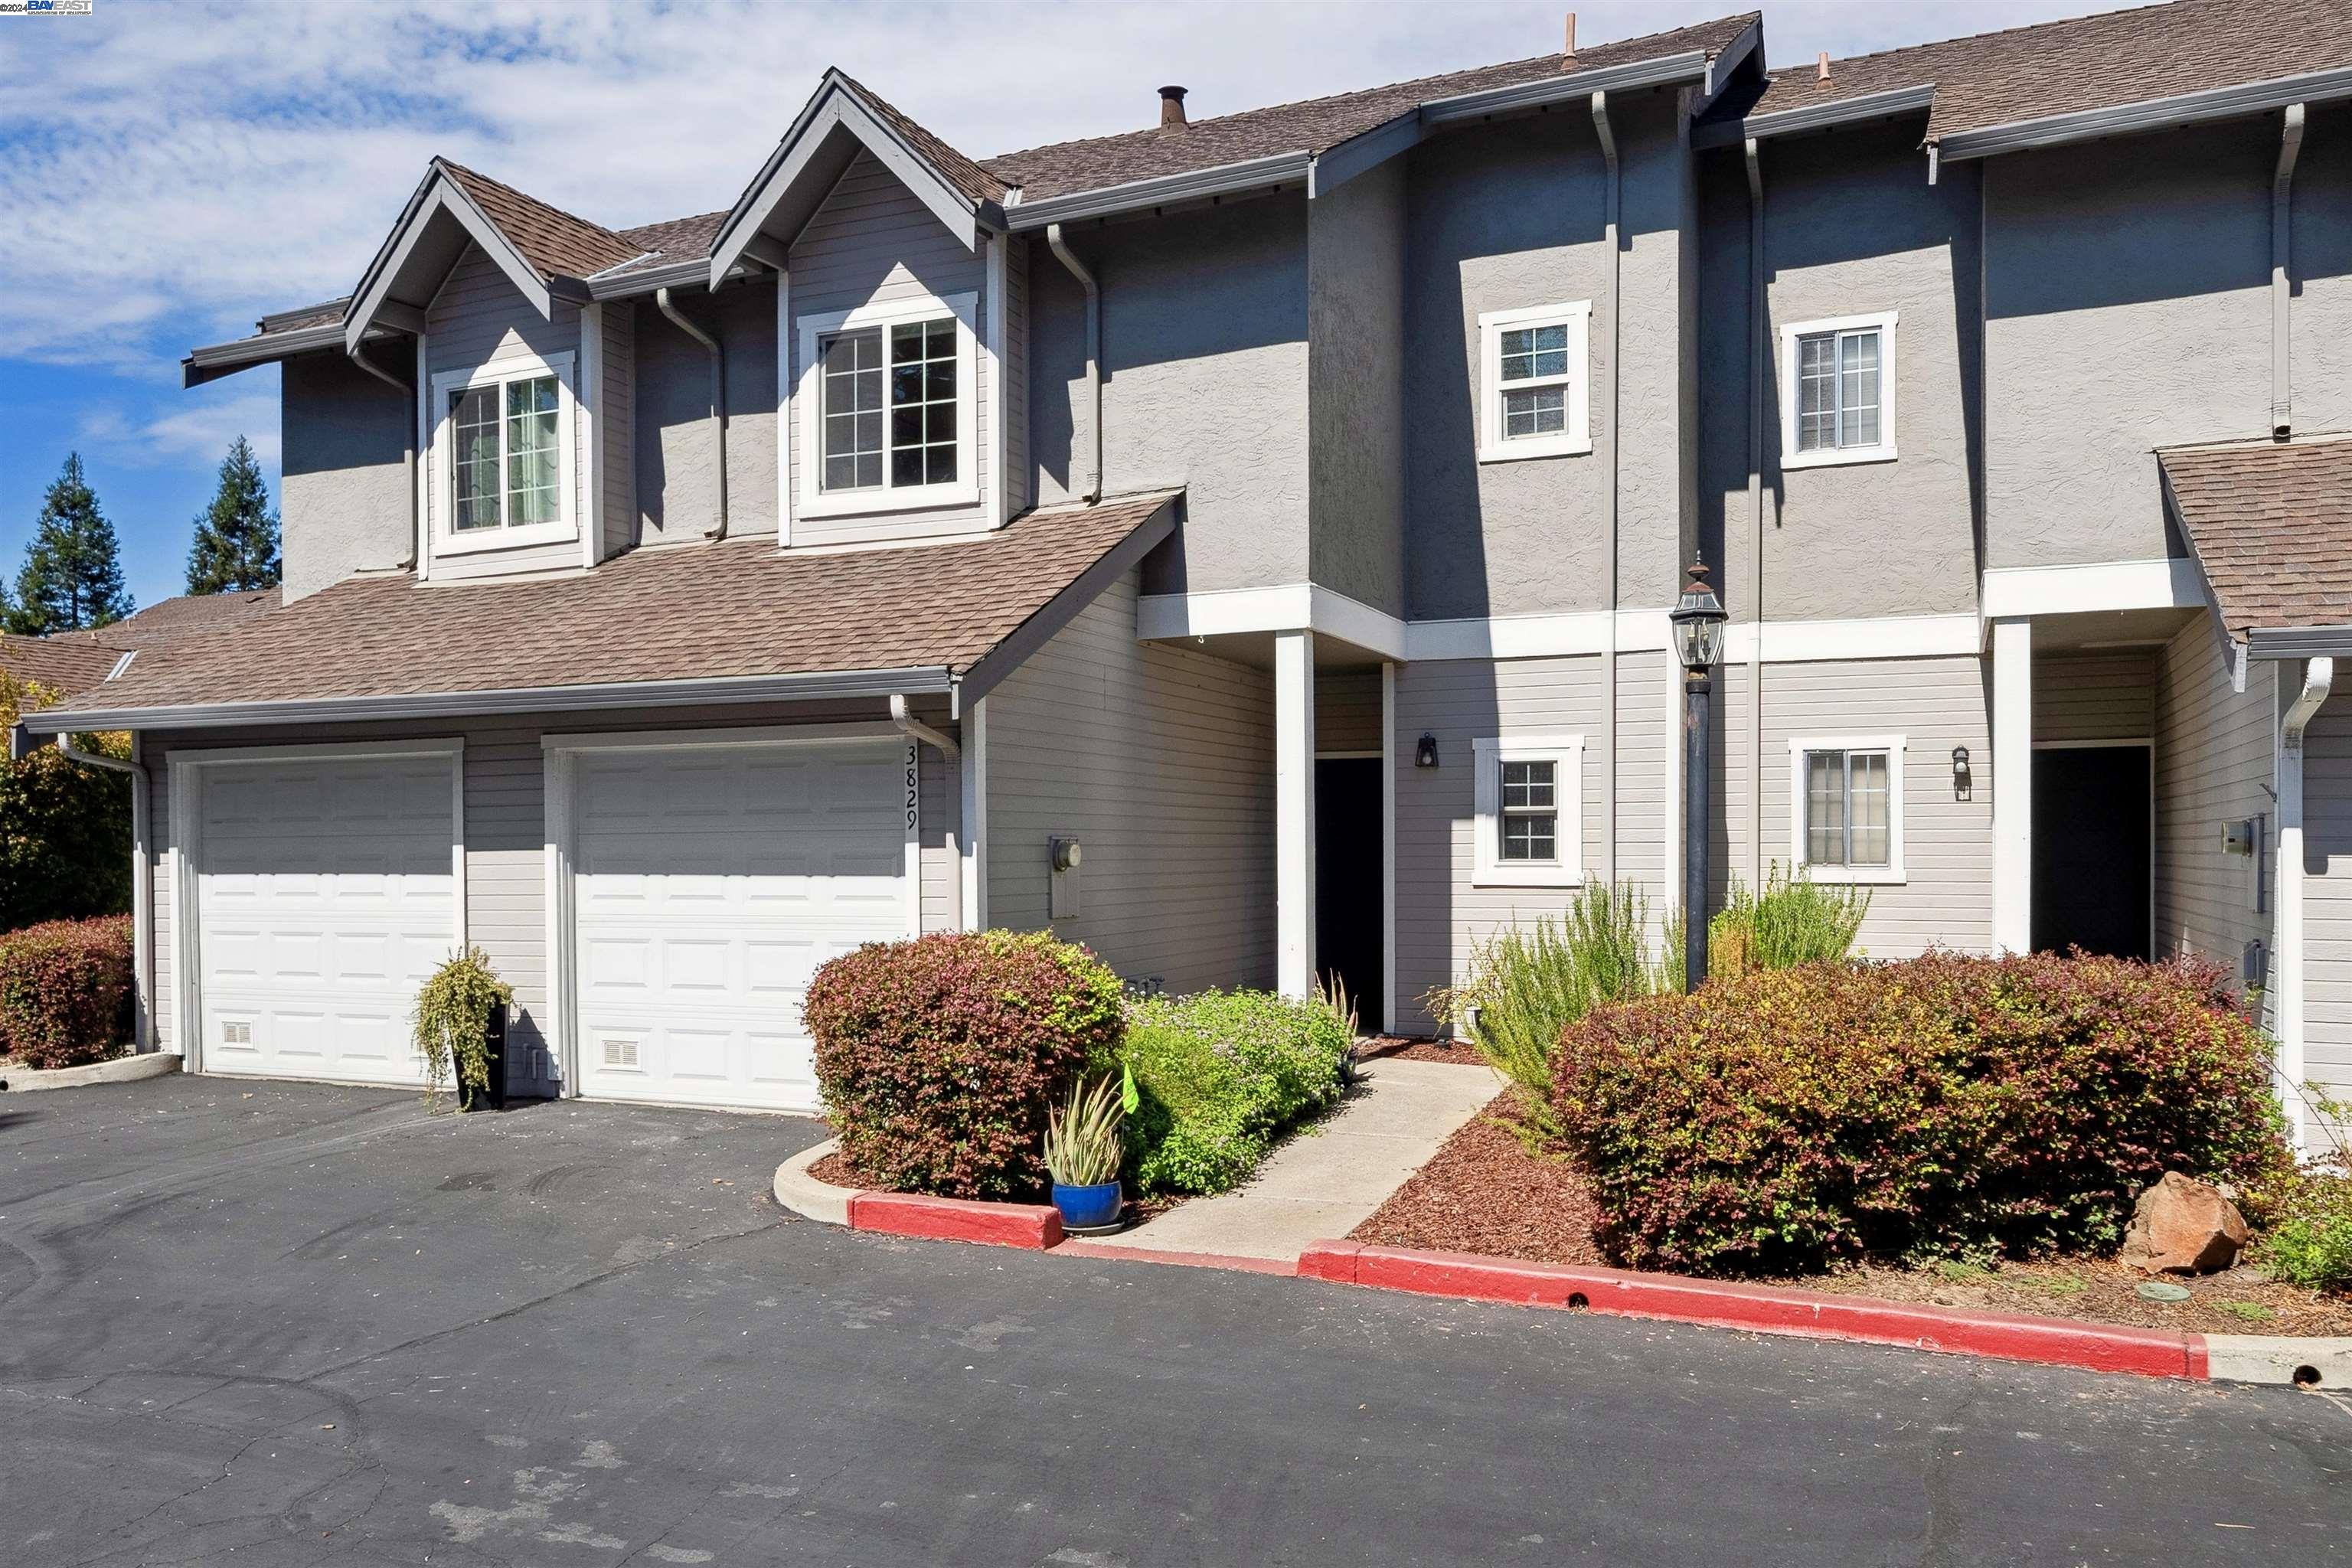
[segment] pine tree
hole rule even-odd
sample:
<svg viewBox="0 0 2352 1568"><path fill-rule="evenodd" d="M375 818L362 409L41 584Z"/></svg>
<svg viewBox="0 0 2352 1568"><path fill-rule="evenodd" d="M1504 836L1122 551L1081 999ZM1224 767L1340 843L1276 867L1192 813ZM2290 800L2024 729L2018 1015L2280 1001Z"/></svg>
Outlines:
<svg viewBox="0 0 2352 1568"><path fill-rule="evenodd" d="M124 584L115 532L86 480L79 454L70 452L57 480L49 488L16 582L16 605L8 616L9 629L32 636L102 626L130 616L134 606Z"/></svg>
<svg viewBox="0 0 2352 1568"><path fill-rule="evenodd" d="M259 467L245 437L238 437L220 467L217 490L207 510L194 520L194 538L188 560L187 590L193 595L277 586L280 578L279 519L269 508Z"/></svg>

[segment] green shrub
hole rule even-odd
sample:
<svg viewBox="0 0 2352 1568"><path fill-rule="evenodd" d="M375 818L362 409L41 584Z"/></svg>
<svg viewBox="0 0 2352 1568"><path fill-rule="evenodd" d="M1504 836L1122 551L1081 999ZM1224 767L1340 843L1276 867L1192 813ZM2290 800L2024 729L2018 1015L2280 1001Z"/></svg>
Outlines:
<svg viewBox="0 0 2352 1568"><path fill-rule="evenodd" d="M1342 1018L1322 1000L1295 1001L1263 993L1211 991L1181 998L1154 998L1135 1002L1129 1010L1123 1057L1139 1087L1139 1104L1128 1119L1129 1180L1140 1194L1220 1192L1239 1184L1255 1168L1279 1131L1299 1117L1335 1103L1340 1092L1342 1064L1353 1042Z"/></svg>
<svg viewBox="0 0 2352 1568"><path fill-rule="evenodd" d="M2255 1257L2277 1278L2309 1289L2352 1294L2352 1170L2339 1161L2324 1166L2283 1171L2246 1194L2248 1216L2257 1232Z"/></svg>
<svg viewBox="0 0 2352 1568"><path fill-rule="evenodd" d="M1433 1014L1467 1037L1487 1064L1525 1090L1526 1118L1513 1125L1529 1142L1546 1142L1558 1133L1550 1113L1551 1063L1563 1030L1603 1002L1650 994L1666 986L1664 969L1653 961L1646 936L1647 901L1631 883L1585 886L1560 919L1539 918L1525 928L1511 926L1474 945L1463 984L1428 998Z"/></svg>
<svg viewBox="0 0 2352 1568"><path fill-rule="evenodd" d="M1731 979L1751 971L1785 969L1810 963L1850 957L1871 900L1867 889L1787 877L1775 861L1759 893L1733 880L1726 907L1712 917L1708 929L1709 979Z"/></svg>
<svg viewBox="0 0 2352 1568"><path fill-rule="evenodd" d="M817 1077L845 1156L867 1180L893 1190L984 1199L1026 1198L1038 1193L1048 1178L1041 1150L1051 1105L1074 1075L1091 1063L1108 1063L1121 1031L1120 985L1115 974L1084 948L1041 934L992 931L866 945L820 966L805 994L803 1016L814 1039Z"/></svg>
<svg viewBox="0 0 2352 1568"><path fill-rule="evenodd" d="M36 1069L65 1068L106 1058L118 1053L129 1037L133 955L131 921L124 915L87 920L50 921L0 935L0 1051Z"/></svg>
<svg viewBox="0 0 2352 1568"><path fill-rule="evenodd" d="M490 1087L487 1032L493 1010L512 1005L513 989L497 976L482 949L471 946L444 962L420 990L414 1014L414 1041L426 1064L427 1095L436 1095L444 1079L453 1079L460 1108Z"/></svg>
<svg viewBox="0 0 2352 1568"><path fill-rule="evenodd" d="M1603 1218L1599 1238L1616 1259L1633 1265L1707 1273L1812 1270L1840 1260L1931 1256L2022 1257L2118 1245L2137 1193L2167 1169L2240 1180L2275 1169L2284 1151L2264 1040L2232 1007L2221 969L2181 960L2162 965L2045 954L1993 959L1941 953L1889 964L1816 963L1602 1007L1564 1033L1554 1064L1553 1106L1568 1148L1581 1160Z"/></svg>
<svg viewBox="0 0 2352 1568"><path fill-rule="evenodd" d="M19 762L0 761L0 931L51 921L124 913L131 905L131 779L120 773L77 763L45 745ZM57 700L53 691L0 671L0 731L7 731L19 717ZM80 737L84 748L123 758L131 754L128 734L107 733Z"/></svg>

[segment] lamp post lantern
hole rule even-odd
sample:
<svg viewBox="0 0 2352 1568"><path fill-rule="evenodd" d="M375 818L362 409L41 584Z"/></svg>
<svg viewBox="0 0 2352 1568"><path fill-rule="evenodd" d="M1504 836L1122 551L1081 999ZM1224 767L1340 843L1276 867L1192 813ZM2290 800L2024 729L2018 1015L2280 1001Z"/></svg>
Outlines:
<svg viewBox="0 0 2352 1568"><path fill-rule="evenodd" d="M1675 652L1685 670L1685 987L1695 991L1706 976L1710 827L1708 748L1710 733L1711 670L1721 656L1726 612L1708 583L1703 558L1695 558L1685 586L1669 616Z"/></svg>

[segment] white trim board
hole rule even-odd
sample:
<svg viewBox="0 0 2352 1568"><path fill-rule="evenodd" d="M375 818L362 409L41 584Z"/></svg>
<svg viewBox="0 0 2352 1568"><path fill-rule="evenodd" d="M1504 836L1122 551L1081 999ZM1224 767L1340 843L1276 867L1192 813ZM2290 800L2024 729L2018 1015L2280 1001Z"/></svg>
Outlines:
<svg viewBox="0 0 2352 1568"><path fill-rule="evenodd" d="M1897 459L1895 376L1897 311L1885 311L1785 324L1780 328L1778 375L1780 407L1781 468L1784 471L1894 460ZM1878 380L1879 439L1872 444L1799 450L1799 348L1801 338L1874 330L1879 335Z"/></svg>
<svg viewBox="0 0 2352 1568"><path fill-rule="evenodd" d="M964 510L982 501L975 433L982 390L976 325L979 294L969 291L942 297L922 295L872 301L851 310L811 313L795 318L793 330L802 361L796 392L802 460L793 512L802 519L852 518L908 512ZM902 487L890 484L889 331L891 326L936 321L943 316L954 319L958 394L956 406L958 475L953 480ZM825 335L880 329L885 403L883 408L882 485L830 492L824 488L824 367L817 347Z"/></svg>
<svg viewBox="0 0 2352 1568"><path fill-rule="evenodd" d="M2047 566L1986 569L1981 578L1979 616L1986 619L2151 608L2199 608L2205 605L2201 574L2194 558L2179 557Z"/></svg>
<svg viewBox="0 0 2352 1568"><path fill-rule="evenodd" d="M1574 888L1583 884L1583 766L1585 738L1581 733L1514 733L1497 737L1474 737L1473 887ZM1556 859L1547 862L1511 862L1501 858L1501 765L1511 762L1548 762L1555 764L1553 804Z"/></svg>

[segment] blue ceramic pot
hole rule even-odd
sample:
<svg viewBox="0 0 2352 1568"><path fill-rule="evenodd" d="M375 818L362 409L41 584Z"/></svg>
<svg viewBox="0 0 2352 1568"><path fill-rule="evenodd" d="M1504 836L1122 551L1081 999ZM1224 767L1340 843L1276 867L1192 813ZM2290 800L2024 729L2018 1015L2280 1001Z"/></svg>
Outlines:
<svg viewBox="0 0 2352 1568"><path fill-rule="evenodd" d="M1052 1188L1052 1199L1066 1227L1087 1227L1107 1226L1116 1222L1121 1208L1121 1184L1118 1180L1104 1183L1075 1186L1055 1184Z"/></svg>

